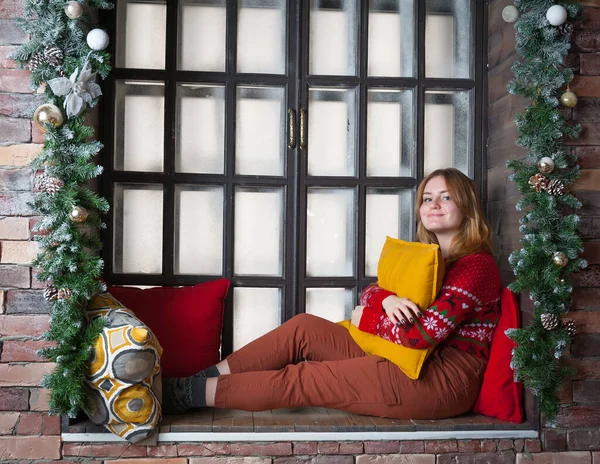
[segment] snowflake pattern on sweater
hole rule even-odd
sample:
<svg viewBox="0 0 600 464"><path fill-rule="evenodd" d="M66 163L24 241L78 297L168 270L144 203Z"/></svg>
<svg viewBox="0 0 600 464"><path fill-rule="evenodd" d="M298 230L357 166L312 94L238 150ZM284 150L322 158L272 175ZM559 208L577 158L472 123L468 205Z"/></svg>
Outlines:
<svg viewBox="0 0 600 464"><path fill-rule="evenodd" d="M444 278L443 285L436 299L429 308L422 312L422 316L412 323L396 326L389 318L383 309L383 300L394 293L383 289L374 284L365 288L359 303L365 307L359 326L360 330L380 336L385 339L411 348L427 348L441 343L452 346L486 359L489 355L489 345L500 315L499 304L502 286L499 270L493 258L486 253L476 253L460 259L449 267Z"/></svg>

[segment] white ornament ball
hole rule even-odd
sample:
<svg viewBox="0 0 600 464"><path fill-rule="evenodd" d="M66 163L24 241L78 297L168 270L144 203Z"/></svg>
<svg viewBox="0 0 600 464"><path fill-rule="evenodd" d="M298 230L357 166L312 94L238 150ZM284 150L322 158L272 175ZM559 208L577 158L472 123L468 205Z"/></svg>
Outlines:
<svg viewBox="0 0 600 464"><path fill-rule="evenodd" d="M65 6L64 10L67 17L71 19L78 19L83 13L83 6L79 3L76 1L69 1Z"/></svg>
<svg viewBox="0 0 600 464"><path fill-rule="evenodd" d="M559 5L553 5L547 10L546 17L550 24L554 26L559 26L563 24L567 19L567 11L563 6Z"/></svg>
<svg viewBox="0 0 600 464"><path fill-rule="evenodd" d="M509 23L513 23L517 20L519 16L519 12L517 8L513 5L507 5L502 11L502 17L505 22Z"/></svg>
<svg viewBox="0 0 600 464"><path fill-rule="evenodd" d="M98 51L103 50L108 46L109 41L109 37L107 33L103 30L98 28L90 31L87 35L87 42L88 46L94 50Z"/></svg>

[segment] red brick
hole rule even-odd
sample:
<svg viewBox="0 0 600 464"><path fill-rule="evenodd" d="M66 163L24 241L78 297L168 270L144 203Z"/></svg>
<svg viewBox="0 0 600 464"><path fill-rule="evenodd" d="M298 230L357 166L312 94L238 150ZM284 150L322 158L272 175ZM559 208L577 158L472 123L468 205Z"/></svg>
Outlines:
<svg viewBox="0 0 600 464"><path fill-rule="evenodd" d="M585 242L584 245L584 252L581 257L585 258L590 264L600 264L600 243L596 242Z"/></svg>
<svg viewBox="0 0 600 464"><path fill-rule="evenodd" d="M576 76L570 85L572 91L579 97L600 97L600 79L596 76L583 76L579 75L581 76Z"/></svg>
<svg viewBox="0 0 600 464"><path fill-rule="evenodd" d="M36 351L43 348L47 348L53 346L55 343L47 341L37 340L22 341L14 340L4 340L1 358L1 362L41 362L46 360L37 356Z"/></svg>
<svg viewBox="0 0 600 464"><path fill-rule="evenodd" d="M600 464L600 451L598 452L593 452L592 455L592 460L593 464Z"/></svg>
<svg viewBox="0 0 600 464"><path fill-rule="evenodd" d="M4 287L20 288L25 289L30 287L30 268L26 266L10 265L0 265L0 281Z"/></svg>
<svg viewBox="0 0 600 464"><path fill-rule="evenodd" d="M50 416L47 414L43 414L42 419L42 435L60 435L61 431L61 427L60 416L54 415Z"/></svg>
<svg viewBox="0 0 600 464"><path fill-rule="evenodd" d="M60 437L55 437L0 437L0 457L4 460L16 460L21 459L25 460L42 459L60 459L60 450L61 444Z"/></svg>
<svg viewBox="0 0 600 464"><path fill-rule="evenodd" d="M7 19L18 17L24 17L23 3L18 0L3 0L0 4L0 18Z"/></svg>
<svg viewBox="0 0 600 464"><path fill-rule="evenodd" d="M576 310L600 309L600 288L574 288L573 293L573 302L572 307Z"/></svg>
<svg viewBox="0 0 600 464"><path fill-rule="evenodd" d="M458 440L458 453L470 453L474 452L477 453L481 451L481 445L479 440ZM512 449L512 439L509 447Z"/></svg>
<svg viewBox="0 0 600 464"><path fill-rule="evenodd" d="M147 456L158 457L170 457L177 456L177 445L159 445L155 446L147 446Z"/></svg>
<svg viewBox="0 0 600 464"><path fill-rule="evenodd" d="M40 435L42 428L42 413L21 413L19 421L17 427L17 435Z"/></svg>
<svg viewBox="0 0 600 464"><path fill-rule="evenodd" d="M88 445L80 445L82 453L72 452L73 451L78 451L77 445L74 445L73 449L69 450L69 454L66 453L65 449L67 442L63 447L63 454L66 455L82 456L105 457L113 458L114 457L121 457L125 458L130 457L146 457L146 447L128 444L92 444L87 448ZM86 451L91 454L82 454Z"/></svg>
<svg viewBox="0 0 600 464"><path fill-rule="evenodd" d="M564 405L573 403L573 399L572 382L570 381L564 381L560 386L558 391L557 396L559 403Z"/></svg>
<svg viewBox="0 0 600 464"><path fill-rule="evenodd" d="M0 263L5 264L11 264L30 265L33 260L37 255L39 251L39 243L32 241L0 241L1 251Z"/></svg>
<svg viewBox="0 0 600 464"><path fill-rule="evenodd" d="M19 419L19 413L15 412L0 412L0 435L12 435L16 428L16 425Z"/></svg>
<svg viewBox="0 0 600 464"><path fill-rule="evenodd" d="M571 430L567 431L567 442L569 450L600 450L600 430L596 429L591 429Z"/></svg>
<svg viewBox="0 0 600 464"><path fill-rule="evenodd" d="M41 315L31 316L12 315L8 316L4 315L0 317L0 337L13 336L20 336L39 337L46 331L49 329L49 316L39 316Z"/></svg>
<svg viewBox="0 0 600 464"><path fill-rule="evenodd" d="M4 314L5 310L5 291L1 290L0 291L0 314Z"/></svg>
<svg viewBox="0 0 600 464"><path fill-rule="evenodd" d="M452 454L443 454L437 456L437 464L514 464L515 460L515 455L514 451L504 451L497 453L491 453L459 454L460 455Z"/></svg>
<svg viewBox="0 0 600 464"><path fill-rule="evenodd" d="M537 453L541 452L541 441L539 440L525 440L525 451L531 453Z"/></svg>
<svg viewBox="0 0 600 464"><path fill-rule="evenodd" d="M22 386L39 386L41 381L44 376L52 371L54 367L54 363L32 363L23 365L17 364L0 364L0 386L11 386L15 385Z"/></svg>
<svg viewBox="0 0 600 464"><path fill-rule="evenodd" d="M596 76L600 75L600 55L595 53L585 53L580 55L580 73L583 75L592 75Z"/></svg>
<svg viewBox="0 0 600 464"><path fill-rule="evenodd" d="M317 442L299 442L297 443L293 443L293 454L298 455L313 455L317 454Z"/></svg>
<svg viewBox="0 0 600 464"><path fill-rule="evenodd" d="M45 142L45 134L36 124L32 124L31 127L31 140L33 143L40 144L44 144Z"/></svg>
<svg viewBox="0 0 600 464"><path fill-rule="evenodd" d="M319 442L317 447L318 453L319 454L339 454L339 443L335 442Z"/></svg>
<svg viewBox="0 0 600 464"><path fill-rule="evenodd" d="M62 452L63 456L71 456L82 457L93 456L92 445L87 443L85 444L75 443L71 443L65 442L63 446Z"/></svg>
<svg viewBox="0 0 600 464"><path fill-rule="evenodd" d="M481 440L480 446L481 450L482 453L489 452L495 452L497 449L497 444L495 440Z"/></svg>
<svg viewBox="0 0 600 464"><path fill-rule="evenodd" d="M533 454L527 453L518 453L516 459L516 464L591 464L591 456L589 452L565 452L549 453L537 453Z"/></svg>
<svg viewBox="0 0 600 464"><path fill-rule="evenodd" d="M123 459L109 460L110 464L187 464L187 460L185 458L181 458L151 459L146 458L144 459Z"/></svg>
<svg viewBox="0 0 600 464"><path fill-rule="evenodd" d="M30 86L30 71L25 69L0 69L0 92L23 93L32 93L32 90Z"/></svg>
<svg viewBox="0 0 600 464"><path fill-rule="evenodd" d="M200 457L198 458L193 458L189 460L189 464L271 464L271 458L249 457ZM310 464L310 461L306 461L306 464ZM287 457L282 459L288 459ZM276 462L280 462L277 459Z"/></svg>
<svg viewBox="0 0 600 464"><path fill-rule="evenodd" d="M573 51L583 52L587 52L596 53L600 48L600 35L599 31L575 31L573 38Z"/></svg>
<svg viewBox="0 0 600 464"><path fill-rule="evenodd" d="M586 359L575 358L575 359L564 358L563 361L566 364L577 369L577 373L573 379L575 380L596 379L600 379L600 360ZM598 334L594 334L591 336L595 336Z"/></svg>
<svg viewBox="0 0 600 464"><path fill-rule="evenodd" d="M41 388L31 388L30 391L29 409L33 411L48 411L49 409L50 390Z"/></svg>
<svg viewBox="0 0 600 464"><path fill-rule="evenodd" d="M595 333L600 333L600 311L577 311L569 313L567 317L573 319L576 325L576 334Z"/></svg>
<svg viewBox="0 0 600 464"><path fill-rule="evenodd" d="M578 427L596 427L600 426L600 407L592 407L574 406L573 407L563 408L559 413L557 417L556 424L559 427L571 428Z"/></svg>
<svg viewBox="0 0 600 464"><path fill-rule="evenodd" d="M589 380L585 381L577 381L573 383L573 400L580 405L600 405L600 381L596 380Z"/></svg>
<svg viewBox="0 0 600 464"><path fill-rule="evenodd" d="M230 454L230 445L227 443L205 443L201 444L177 444L177 456L206 456L223 455Z"/></svg>
<svg viewBox="0 0 600 464"><path fill-rule="evenodd" d="M0 165L7 166L23 166L27 165L39 154L43 147L41 144L33 144L16 144L5 146L0 146Z"/></svg>
<svg viewBox="0 0 600 464"><path fill-rule="evenodd" d="M583 15L583 19L577 25L578 29L600 29L600 9L596 8L586 8Z"/></svg>
<svg viewBox="0 0 600 464"><path fill-rule="evenodd" d="M404 441L400 442L400 453L405 454L416 454L425 452L425 448L424 441L420 440L416 440L412 441Z"/></svg>
<svg viewBox="0 0 600 464"><path fill-rule="evenodd" d="M232 455L251 456L283 456L292 454L292 447L291 443L286 443L282 442L280 443L265 444L259 443L239 443L231 444L230 447Z"/></svg>
<svg viewBox="0 0 600 464"><path fill-rule="evenodd" d="M499 440L497 444L497 449L498 451L509 450L513 449L513 440L507 439L505 440Z"/></svg>
<svg viewBox="0 0 600 464"><path fill-rule="evenodd" d="M4 217L0 219L0 239L7 240L25 240L29 239L29 222L28 218L12 217Z"/></svg>
<svg viewBox="0 0 600 464"><path fill-rule="evenodd" d="M7 411L13 411L28 410L28 405L29 393L26 388L0 388L0 410Z"/></svg>
<svg viewBox="0 0 600 464"><path fill-rule="evenodd" d="M591 357L600 356L600 334L584 334L582 335L575 335L570 347L570 351L572 356L579 357Z"/></svg>
<svg viewBox="0 0 600 464"><path fill-rule="evenodd" d="M432 453L436 454L441 453L447 453L458 452L458 446L456 440L439 440L431 441L425 440L425 453Z"/></svg>
<svg viewBox="0 0 600 464"><path fill-rule="evenodd" d="M400 453L400 442L396 441L364 441L364 452L367 454L383 454Z"/></svg>
<svg viewBox="0 0 600 464"><path fill-rule="evenodd" d="M576 287L596 287L600 286L600 267L592 265L585 269L577 272L573 274L573 285ZM597 218L594 218L593 227L600 227L600 222L597 221ZM583 218L580 225L584 225L587 218ZM584 232L580 226L580 230L583 234Z"/></svg>
<svg viewBox="0 0 600 464"><path fill-rule="evenodd" d="M400 455L395 455L382 455L378 456L372 455L364 455L356 457L356 464L428 464L436 464L436 455L424 454L408 455L404 454Z"/></svg>
<svg viewBox="0 0 600 464"><path fill-rule="evenodd" d="M339 444L339 454L349 454L353 455L362 454L364 450L363 442L357 441L359 442L343 442ZM294 454L296 454L295 449L294 450Z"/></svg>
<svg viewBox="0 0 600 464"><path fill-rule="evenodd" d="M544 436L543 443L543 447L544 451L563 451L567 449L566 432L548 429L543 432Z"/></svg>
<svg viewBox="0 0 600 464"><path fill-rule="evenodd" d="M0 68L7 69L16 69L17 63L13 60L8 57L12 52L16 50L16 46L8 46L0 46Z"/></svg>

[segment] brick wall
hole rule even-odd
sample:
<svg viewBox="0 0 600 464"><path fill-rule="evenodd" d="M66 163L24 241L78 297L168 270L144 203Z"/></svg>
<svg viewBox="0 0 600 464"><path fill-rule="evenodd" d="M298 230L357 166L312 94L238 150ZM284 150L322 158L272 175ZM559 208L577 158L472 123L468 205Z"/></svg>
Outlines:
<svg viewBox="0 0 600 464"><path fill-rule="evenodd" d="M30 116L42 98L30 89L27 71L17 70L7 55L28 38L16 26L14 18L21 14L22 0L0 0L0 461L66 460L107 461L122 464L149 464L159 459L175 464L243 463L248 464L286 463L363 464L378 462L425 464L466 463L543 463L600 464L599 406L600 306L600 244L596 224L600 224L600 182L596 182L600 160L600 123L597 109L600 103L600 56L600 5L588 1L587 19L577 32L572 61L581 73L573 87L581 98L573 117L584 125L585 132L574 148L581 157L584 172L577 192L585 206L582 212L582 231L586 239L586 255L592 266L577 277L573 317L577 322L578 333L568 362L580 368L580 375L563 390L564 411L556 429L543 429L543 440L446 440L438 441L321 443L317 442L287 443L256 443L162 444L156 448L121 444L96 444L60 443L59 418L47 416L48 392L38 387L41 377L53 367L36 356L36 350L46 345L39 338L49 325L48 310L29 264L37 248L31 240L31 229L36 219L27 203L31 198L33 173L28 164L42 148L43 136L31 123ZM505 276L511 275L505 259L518 242L518 217L513 209L517 191L505 179L504 160L521 154L513 142L517 134L512 123L523 102L506 94L506 83L510 78L510 65L514 60L514 34L511 26L502 22L499 15L507 1L496 0L490 3L490 88L488 184L489 192L489 212L498 237L497 253Z"/></svg>
<svg viewBox="0 0 600 464"><path fill-rule="evenodd" d="M572 311L568 316L576 321L577 333L564 362L579 369L579 375L565 384L560 394L562 405L556 428L544 428L543 437L545 450L569 450L600 449L600 306L600 179L600 65L600 2L593 0L580 1L585 7L585 19L576 28L568 64L575 69L576 77L570 88L579 96L578 106L569 112L574 120L583 126L582 137L569 143L580 159L582 174L574 189L577 196L582 202L580 231L585 239L585 255L590 267L574 276L574 298ZM506 0L494 0L489 5L489 52L488 187L488 214L495 228L496 252L506 283L513 278L507 259L510 252L519 246L518 221L520 214L513 208L519 196L516 186L508 179L505 164L507 159L524 156L524 151L513 143L518 134L514 122L514 116L523 109L526 102L522 97L508 95L506 85L512 77L510 67L519 57L514 53L515 37L513 25L503 22L500 15L503 7L513 2ZM527 300L522 302L525 321L531 318L531 303ZM534 408L532 398L528 397L528 413Z"/></svg>

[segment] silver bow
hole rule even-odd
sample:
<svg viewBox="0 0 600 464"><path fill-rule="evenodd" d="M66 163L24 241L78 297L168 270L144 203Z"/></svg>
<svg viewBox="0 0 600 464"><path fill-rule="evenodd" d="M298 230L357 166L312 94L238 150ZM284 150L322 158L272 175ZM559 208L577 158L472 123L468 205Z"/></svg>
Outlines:
<svg viewBox="0 0 600 464"><path fill-rule="evenodd" d="M80 74L78 67L69 78L62 77L51 79L48 83L53 93L57 96L66 96L64 103L65 110L68 118L80 115L85 110L88 105L93 106L94 99L98 98L102 93L99 85L95 83L96 73L92 73L89 62L86 62Z"/></svg>

